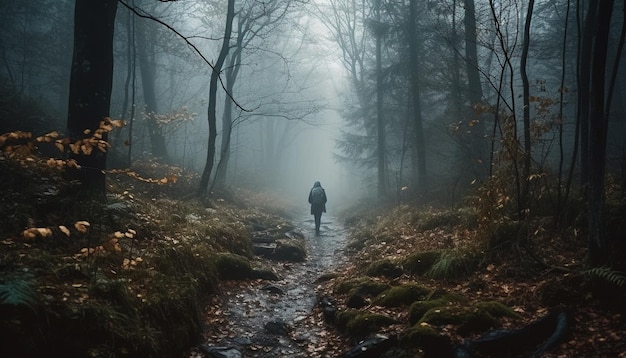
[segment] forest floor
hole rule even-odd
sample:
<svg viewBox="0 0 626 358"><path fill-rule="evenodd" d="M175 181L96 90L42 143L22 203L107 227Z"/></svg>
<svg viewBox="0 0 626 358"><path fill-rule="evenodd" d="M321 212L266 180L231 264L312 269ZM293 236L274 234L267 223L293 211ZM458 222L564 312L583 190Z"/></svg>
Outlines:
<svg viewBox="0 0 626 358"><path fill-rule="evenodd" d="M564 309L569 313L566 334L542 357L626 357L626 341L622 338L626 328L626 311L623 306L624 292L581 274L586 251L585 239L574 231L566 238L546 232L535 232L531 250L513 246L490 255L459 278L432 278L403 273L387 277L372 270L378 262L398 262L409 253L461 249L476 245L468 241L476 235L464 224L449 224L439 218L448 216L445 210L426 209L423 215L418 209L406 205L384 212L359 212L345 219L353 224L344 229L338 218L330 218L322 237L313 237L310 222L300 221L294 227L312 235L306 235L309 256L305 263L264 263L273 267L284 278L272 285L287 286L286 294L274 295L264 290L268 282L261 280L254 282L230 282L225 284L226 294L215 298L206 315L205 344L240 348L244 357L339 357L368 337L354 335L326 321L320 299L330 297L339 310L351 310L348 293L338 288L347 281L371 275L375 281L397 286L405 284L418 284L432 290L458 294L473 302L500 302L513 310L515 317L502 317L496 326L467 333L462 331L462 322L449 322L437 325L436 329L453 346L482 336L495 328L514 331L539 320L552 312ZM392 324L382 326L369 333L393 337L402 336L411 325L408 305L393 307L378 304L376 295L366 295L364 304L357 311L380 314L395 319ZM263 323L277 315L288 324L289 330L276 341L260 340L253 338L263 331ZM548 339L547 335L539 340L523 343L512 352L506 350L476 356L507 357L529 357L538 344ZM428 352L419 347L413 350L395 351L379 355L387 357L415 357L428 356ZM427 225L429 229L420 229L420 218L442 222L440 226ZM207 356L200 349L193 349L191 357ZM429 356L445 356L440 351Z"/></svg>
<svg viewBox="0 0 626 358"><path fill-rule="evenodd" d="M387 357L427 357L431 340L451 347L495 329L517 330L556 310L565 309L569 314L567 333L544 357L626 357L626 317L623 272L585 269L586 237L576 228L557 234L541 219L524 235L529 241L514 240L520 231L519 223L503 223L490 239L480 235L474 208L439 209L400 205L384 206L361 203L345 212L325 216L321 237L312 236L312 223L290 205L272 195L240 190L215 195L210 202L202 203L188 196L191 180L180 175L177 182L140 179L163 177L153 164L144 164L140 177L133 172L109 175L109 198L105 206L83 206L72 197L72 187L53 172L0 161L2 172L0 213L2 217L0 255L0 335L14 343L0 347L0 355L30 357L49 355L105 357L110 356L208 356L205 347L235 347L243 357L337 357L375 333L398 338L398 344L409 348L385 353ZM253 231L265 228L279 236L300 232L307 253L305 261L268 260L253 254L250 248ZM481 315L480 326L468 330L465 319L495 301L507 307ZM403 297L391 305L392 289L405 287L428 293L423 297ZM429 304L448 296L442 306L432 307L430 319L415 316L416 304ZM490 356L529 356L537 342L514 351ZM328 320L321 302L331 302L336 320ZM461 310L448 317L436 316L452 307ZM266 323L273 322L276 329L268 333ZM436 258L421 270L428 257Z"/></svg>

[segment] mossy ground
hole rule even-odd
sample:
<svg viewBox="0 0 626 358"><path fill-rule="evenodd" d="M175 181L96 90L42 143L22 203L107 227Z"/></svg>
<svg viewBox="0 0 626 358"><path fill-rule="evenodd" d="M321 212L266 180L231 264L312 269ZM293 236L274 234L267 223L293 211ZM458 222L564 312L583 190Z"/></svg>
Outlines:
<svg viewBox="0 0 626 358"><path fill-rule="evenodd" d="M181 179L176 183L157 185L135 180L124 174L109 174L107 203L89 201L73 195L72 187L55 169L31 163L25 167L3 159L0 164L4 179L0 184L1 212L5 219L0 224L1 241L0 250L0 334L14 344L0 347L0 356L36 357L46 355L77 357L130 357L181 356L199 341L202 331L202 314L207 300L218 292L222 280L258 278L264 269L252 266L250 233L253 223L268 228L288 228L287 219L270 213L284 211L288 205L273 200L274 209L265 202L263 209L254 206L252 197L241 190L214 195L209 202L180 198L193 191L194 178L176 168L137 162L135 168L143 178L159 178L175 172ZM29 239L21 233L28 228L42 229ZM81 227L74 225L78 222L87 222Z"/></svg>
<svg viewBox="0 0 626 358"><path fill-rule="evenodd" d="M325 280L321 291L336 298L338 308L348 310L350 319L366 312L394 318L394 323L382 326L376 333L397 336L399 344L389 354L399 357L422 357L428 351L449 354L453 344L477 337L493 329L516 329L544 316L552 310L566 306L575 310L578 314L571 324L570 334L553 353L543 354L547 357L599 351L608 356L618 355L626 349L616 333L626 320L625 310L595 285L583 271L586 244L582 237L551 231L545 220L534 220L522 235L534 232L532 247L520 247L520 224L504 221L500 229L496 224L489 226L489 233L477 225L477 213L472 210L454 210L439 212L433 209L421 211L415 207L399 206L391 208L386 214L351 213L347 222L352 226L349 264L345 265L338 276ZM618 274L605 272L605 278L614 283L613 297L626 297L619 288ZM370 294L359 306L351 306L359 289ZM406 287L420 287L424 289L421 295L412 295ZM533 250L547 265L542 264L523 250ZM585 327L594 326L592 333L578 325L583 320ZM373 285L382 291L373 296L374 290L366 290ZM342 329L340 334L349 335L350 331ZM567 268L559 272L555 267ZM520 352L520 357L529 352ZM361 338L354 336L353 342Z"/></svg>

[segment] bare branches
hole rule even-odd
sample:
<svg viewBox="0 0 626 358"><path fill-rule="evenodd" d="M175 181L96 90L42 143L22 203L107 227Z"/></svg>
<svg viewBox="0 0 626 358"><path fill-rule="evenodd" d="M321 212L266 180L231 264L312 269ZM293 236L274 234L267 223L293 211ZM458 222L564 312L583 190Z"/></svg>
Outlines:
<svg viewBox="0 0 626 358"><path fill-rule="evenodd" d="M149 14L142 9L129 5L123 0L118 0L118 2L139 17L154 21L165 27L185 42L213 71L216 71L215 67L189 39L190 38L182 34L170 25L159 19ZM237 102L237 101L227 89L220 74L218 73L219 82L226 94L239 109L245 112L251 112L252 110L245 108ZM167 2L174 1L176 0L158 0L162 2Z"/></svg>

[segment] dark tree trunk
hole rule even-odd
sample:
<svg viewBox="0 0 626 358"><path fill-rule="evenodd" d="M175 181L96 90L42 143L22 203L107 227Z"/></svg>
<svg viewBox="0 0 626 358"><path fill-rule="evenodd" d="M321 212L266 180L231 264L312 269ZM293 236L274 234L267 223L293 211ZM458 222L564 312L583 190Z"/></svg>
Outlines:
<svg viewBox="0 0 626 358"><path fill-rule="evenodd" d="M215 184L219 187L225 186L231 151L231 140L233 125L232 114L233 104L230 97L226 96L224 100L224 110L222 120L222 126L223 130L219 163L216 172ZM228 69L225 71L226 91L232 95L233 95L233 89L240 69L239 64L241 60L241 53L243 49L239 36L236 44L234 53L230 58Z"/></svg>
<svg viewBox="0 0 626 358"><path fill-rule="evenodd" d="M409 7L409 18L408 35L410 56L409 61L411 85L411 100L413 112L414 131L418 170L417 187L417 192L422 194L427 192L426 171L426 164L425 143L421 110L420 75L418 59L417 22L417 0L410 0Z"/></svg>
<svg viewBox="0 0 626 358"><path fill-rule="evenodd" d="M475 7L474 0L464 0L465 10L464 19L465 29L465 48L466 68L468 84L467 93L470 105L475 114L475 119L472 123L470 136L470 142L468 148L470 152L470 156L469 160L473 161L474 174L478 179L482 179L488 175L488 168L490 168L487 152L488 152L488 143L485 137L485 121L488 116L477 109L482 102L483 93L478 64L477 39Z"/></svg>
<svg viewBox="0 0 626 358"><path fill-rule="evenodd" d="M599 266L607 263L609 251L609 244L603 229L604 193L604 179L606 159L606 148L608 121L605 106L606 99L605 95L608 41L609 37L609 30L613 7L613 0L594 0L589 3L590 9L597 6L597 17L592 55L589 115L588 119L589 125L589 194L588 198L589 206L589 258L592 265Z"/></svg>
<svg viewBox="0 0 626 358"><path fill-rule="evenodd" d="M532 151L531 146L530 121L530 89L528 77L526 69L530 42L530 28L533 14L534 0L530 0L528 4L523 36L523 41L520 68L520 72L523 85L523 131L524 145L522 175L522 187L518 205L520 212L517 214L524 216L524 211L527 207L529 184L529 179L531 160L531 155Z"/></svg>
<svg viewBox="0 0 626 358"><path fill-rule="evenodd" d="M117 6L117 0L76 0L75 6L74 29L74 46L71 72L67 127L72 140L79 140L88 136L84 131L89 130L93 133L99 126L101 121L109 115L113 68L113 45L114 23ZM72 154L82 168L69 173L73 178L78 179L85 191L103 198L105 193L105 184L106 154L96 149L89 154Z"/></svg>
<svg viewBox="0 0 626 358"><path fill-rule="evenodd" d="M585 20L582 25L582 31L578 54L578 106L577 119L580 133L581 173L581 187L583 195L587 195L588 184L589 162L589 124L590 82L591 75L590 71L593 41L593 32L596 26L597 1L591 0ZM582 4L578 4L577 14L580 14Z"/></svg>
<svg viewBox="0 0 626 358"><path fill-rule="evenodd" d="M217 134L216 115L217 93L218 80L220 75L223 64L229 51L229 46L232 30L232 25L235 13L234 10L234 4L235 0L228 0L228 7L223 42L218 58L213 68L210 81L209 92L208 116L209 132L207 154L205 166L200 181L199 190L199 194L202 198L207 194L207 190L211 175L216 152L216 138Z"/></svg>
<svg viewBox="0 0 626 358"><path fill-rule="evenodd" d="M383 77L381 60L382 54L382 44L383 30L380 21L380 0L377 0L375 5L376 21L376 27L375 31L376 43L376 106L377 130L377 153L378 175L378 197L384 197L386 192L385 155L385 124L383 112Z"/></svg>
<svg viewBox="0 0 626 358"><path fill-rule="evenodd" d="M156 64L154 44L156 40L156 31L150 31L146 23L142 23L140 30L141 35L137 50L140 68L142 83L144 101L146 106L145 110L147 117L147 125L149 133L151 146L151 151L153 155L167 161L168 157L165 139L161 127L154 116L154 114L158 114L158 110L155 85L156 75Z"/></svg>

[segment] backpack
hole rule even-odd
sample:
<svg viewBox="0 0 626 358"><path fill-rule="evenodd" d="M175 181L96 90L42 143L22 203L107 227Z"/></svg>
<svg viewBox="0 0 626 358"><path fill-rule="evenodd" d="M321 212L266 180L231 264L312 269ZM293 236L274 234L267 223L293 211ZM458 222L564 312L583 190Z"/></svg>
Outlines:
<svg viewBox="0 0 626 358"><path fill-rule="evenodd" d="M314 204L324 204L324 190L320 187L316 187L312 189L311 194L311 203Z"/></svg>

